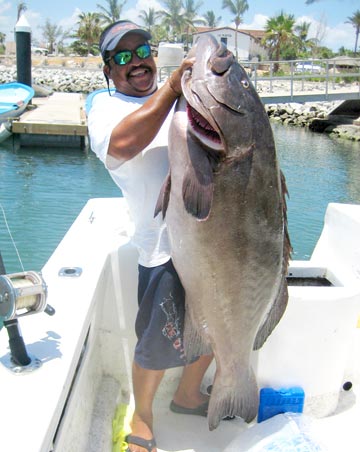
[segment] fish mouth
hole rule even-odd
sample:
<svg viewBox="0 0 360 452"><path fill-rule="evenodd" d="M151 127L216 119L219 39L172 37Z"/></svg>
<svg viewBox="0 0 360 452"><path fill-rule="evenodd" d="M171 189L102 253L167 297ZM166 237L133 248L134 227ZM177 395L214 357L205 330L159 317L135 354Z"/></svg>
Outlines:
<svg viewBox="0 0 360 452"><path fill-rule="evenodd" d="M195 136L210 147L216 149L223 149L221 138L219 134L203 116L188 103L187 104L187 114L191 127L191 131Z"/></svg>

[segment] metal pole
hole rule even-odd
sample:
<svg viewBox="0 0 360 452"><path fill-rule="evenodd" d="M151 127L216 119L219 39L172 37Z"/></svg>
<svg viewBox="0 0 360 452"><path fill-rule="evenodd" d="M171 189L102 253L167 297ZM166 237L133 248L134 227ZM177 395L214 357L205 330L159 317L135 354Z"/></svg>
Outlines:
<svg viewBox="0 0 360 452"><path fill-rule="evenodd" d="M31 62L31 28L24 15L22 15L18 21L15 27L16 41L16 52L17 74L17 81L32 87Z"/></svg>
<svg viewBox="0 0 360 452"><path fill-rule="evenodd" d="M21 334L17 318L9 320L5 320L3 323L7 330L9 338L9 345L11 356L11 360L15 365L26 366L31 363L31 359L27 353L25 345L24 340ZM6 274L5 266L1 254L0 255L0 270L2 276Z"/></svg>

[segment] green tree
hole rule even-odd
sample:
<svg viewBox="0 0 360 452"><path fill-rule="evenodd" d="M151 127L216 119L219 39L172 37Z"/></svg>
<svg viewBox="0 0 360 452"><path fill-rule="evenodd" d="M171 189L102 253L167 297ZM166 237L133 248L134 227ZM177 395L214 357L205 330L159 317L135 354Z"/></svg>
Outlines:
<svg viewBox="0 0 360 452"><path fill-rule="evenodd" d="M269 50L271 59L278 61L281 57L281 51L289 46L299 45L299 38L294 33L294 28L295 20L294 15L289 15L281 11L280 15L268 19L266 24L264 37L262 42ZM275 62L274 71L278 72L279 68L279 64Z"/></svg>
<svg viewBox="0 0 360 452"><path fill-rule="evenodd" d="M1 32L0 33L0 54L3 54L5 51L5 44L6 34Z"/></svg>
<svg viewBox="0 0 360 452"><path fill-rule="evenodd" d="M184 0L183 6L185 11L186 25L186 50L188 50L189 44L189 38L190 30L195 30L195 25L205 25L206 21L202 18L198 16L199 8L203 5L202 1L195 2L195 0Z"/></svg>
<svg viewBox="0 0 360 452"><path fill-rule="evenodd" d="M230 11L235 17L234 19L236 28L235 41L236 59L238 59L238 44L237 46L238 38L238 32L239 26L242 22L242 15L248 10L249 6L247 1L245 0L223 0L222 7L224 9L229 9Z"/></svg>
<svg viewBox="0 0 360 452"><path fill-rule="evenodd" d="M148 31L152 34L152 30L153 30L157 22L161 17L161 13L160 11L156 11L155 8L149 7L148 11L142 10L141 10L139 14L139 18L143 21L145 26Z"/></svg>
<svg viewBox="0 0 360 452"><path fill-rule="evenodd" d="M25 2L18 2L17 7L17 21L18 21L22 14L27 10L27 6Z"/></svg>
<svg viewBox="0 0 360 452"><path fill-rule="evenodd" d="M204 18L206 22L207 26L208 26L212 28L216 28L221 20L222 19L221 16L220 16L216 18L214 11L210 10L205 13Z"/></svg>
<svg viewBox="0 0 360 452"><path fill-rule="evenodd" d="M344 47L345 46L341 46L338 50L337 54L341 56L351 56L353 53L353 51Z"/></svg>
<svg viewBox="0 0 360 452"><path fill-rule="evenodd" d="M360 31L360 10L358 10L354 12L352 16L348 17L348 19L347 23L349 23L353 25L355 29L355 39L354 56L356 56Z"/></svg>
<svg viewBox="0 0 360 452"><path fill-rule="evenodd" d="M162 23L165 27L168 33L169 39L171 41L181 41L181 37L188 23L188 21L185 15L182 3L182 0L162 0L166 8L165 10L161 11Z"/></svg>
<svg viewBox="0 0 360 452"><path fill-rule="evenodd" d="M67 34L62 28L62 27L52 23L49 19L46 19L45 24L39 27L42 29L43 39L47 42L47 46L49 51L49 53L53 53L55 48L55 44L59 44L58 43L63 41Z"/></svg>
<svg viewBox="0 0 360 452"><path fill-rule="evenodd" d="M116 0L105 0L108 6L108 8L105 7L99 4L97 4L97 8L102 12L98 13L99 16L103 22L103 25L108 25L120 19L123 8L126 3L127 0L124 0L123 2Z"/></svg>
<svg viewBox="0 0 360 452"><path fill-rule="evenodd" d="M97 53L97 46L102 29L101 19L100 14L93 12L81 12L78 17L78 29L75 36L78 40L75 46L78 52L84 54Z"/></svg>
<svg viewBox="0 0 360 452"><path fill-rule="evenodd" d="M308 51L310 51L316 47L316 40L314 39L309 39L308 36L309 31L311 24L311 22L306 22L304 21L294 27L294 31L298 37L299 38L298 42L298 46L299 50L305 54L304 57Z"/></svg>

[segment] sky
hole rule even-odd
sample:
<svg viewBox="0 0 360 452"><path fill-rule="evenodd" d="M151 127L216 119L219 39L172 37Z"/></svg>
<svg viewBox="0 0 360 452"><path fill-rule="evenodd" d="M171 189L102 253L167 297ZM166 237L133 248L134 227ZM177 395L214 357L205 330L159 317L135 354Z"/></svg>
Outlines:
<svg viewBox="0 0 360 452"><path fill-rule="evenodd" d="M336 51L342 46L353 50L355 42L355 28L346 22L360 7L360 0L318 0L307 6L305 0L248 0L249 8L243 17L243 23L239 28L248 29L263 29L268 18L276 16L282 11L295 17L298 22L311 22L309 37L319 37L322 45ZM67 30L74 28L81 12L93 12L98 11L97 4L108 7L106 0L62 0L55 2L48 0L26 0L27 9L25 16L32 30L33 40L42 41L42 32L41 27L47 19ZM7 42L13 40L13 30L15 25L18 0L0 0L0 32L5 33ZM138 16L140 10L148 11L149 6L158 9L163 8L160 0L126 0L121 18L133 20L141 25L141 21ZM202 4L199 10L200 14L212 9L217 17L221 16L220 26L234 26L232 14L226 9L221 8L222 0L202 0Z"/></svg>

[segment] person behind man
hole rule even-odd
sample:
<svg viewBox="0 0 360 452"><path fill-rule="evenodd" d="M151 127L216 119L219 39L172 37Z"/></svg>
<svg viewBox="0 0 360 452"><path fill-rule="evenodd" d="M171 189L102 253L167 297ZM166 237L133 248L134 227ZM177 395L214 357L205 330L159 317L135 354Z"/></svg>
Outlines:
<svg viewBox="0 0 360 452"><path fill-rule="evenodd" d="M135 327L138 340L136 345L132 370L135 410L131 424L132 434L127 437L130 452L156 451L156 445L153 436L153 419L152 406L154 397L166 369L185 365L177 390L170 405L172 411L206 416L208 397L200 392L200 386L204 375L212 359L211 355L203 356L191 363L186 362L182 340L184 317L184 291L171 261L166 226L160 215L154 218L154 210L161 187L168 171L167 146L168 130L171 117L170 112L181 92L181 77L184 71L192 66L193 59L185 59L181 65L161 87L157 87L156 67L149 44L151 34L129 21L119 21L104 29L99 44L104 64L103 71L109 87L109 78L114 83L116 90L112 96L97 96L89 113L88 124L92 149L102 161L127 201L135 227L133 241L139 252L138 312Z"/></svg>

